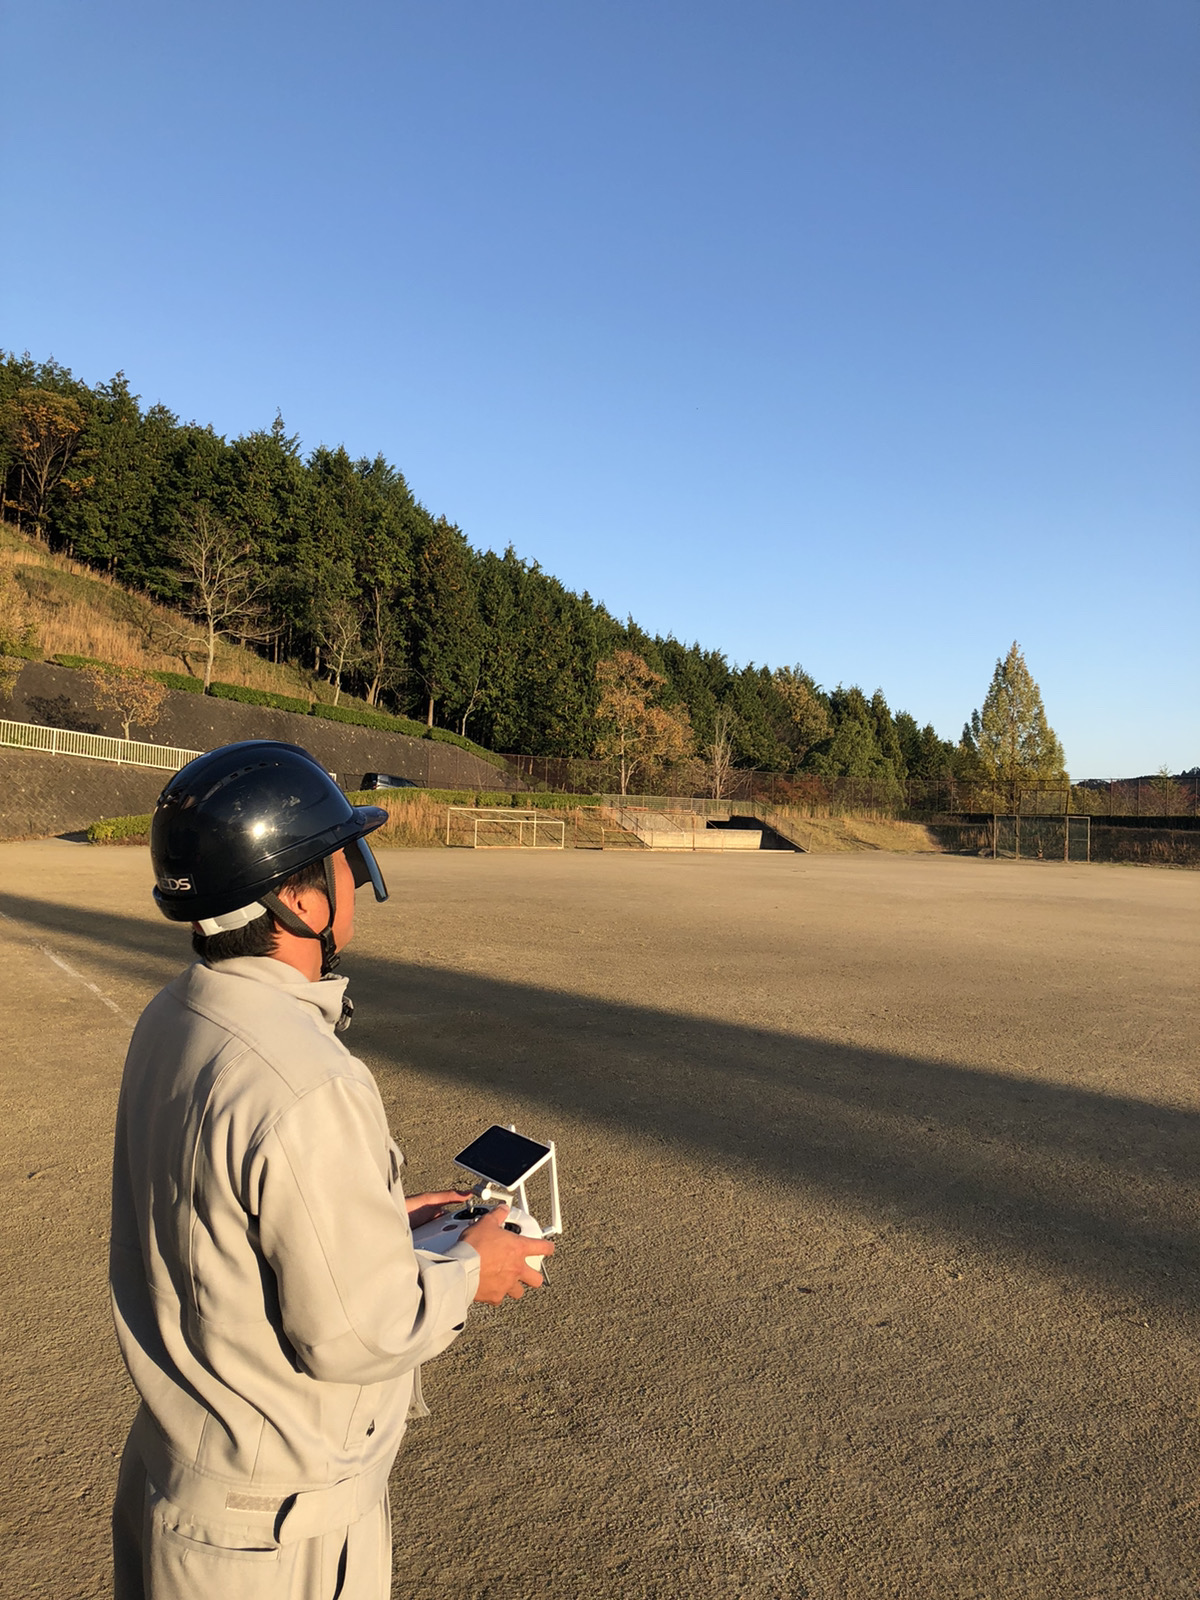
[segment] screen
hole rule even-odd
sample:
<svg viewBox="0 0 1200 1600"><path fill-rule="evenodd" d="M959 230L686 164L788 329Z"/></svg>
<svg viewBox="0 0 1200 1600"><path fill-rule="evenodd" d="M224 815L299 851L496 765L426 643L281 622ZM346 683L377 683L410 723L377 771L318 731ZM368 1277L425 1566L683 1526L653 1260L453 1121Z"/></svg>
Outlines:
<svg viewBox="0 0 1200 1600"><path fill-rule="evenodd" d="M454 1158L456 1163L479 1176L507 1189L514 1189L528 1173L549 1154L549 1147L497 1125L493 1125Z"/></svg>

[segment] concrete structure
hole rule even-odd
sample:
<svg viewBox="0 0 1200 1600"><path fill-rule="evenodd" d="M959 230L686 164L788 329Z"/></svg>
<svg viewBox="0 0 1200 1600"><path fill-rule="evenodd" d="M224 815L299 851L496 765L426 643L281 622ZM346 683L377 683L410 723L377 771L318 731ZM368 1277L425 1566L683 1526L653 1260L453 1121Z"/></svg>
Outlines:
<svg viewBox="0 0 1200 1600"><path fill-rule="evenodd" d="M763 830L752 828L710 826L708 817L691 812L656 810L648 808L618 806L610 809L614 821L621 827L635 834L647 848L654 850L719 851L754 851L763 848Z"/></svg>

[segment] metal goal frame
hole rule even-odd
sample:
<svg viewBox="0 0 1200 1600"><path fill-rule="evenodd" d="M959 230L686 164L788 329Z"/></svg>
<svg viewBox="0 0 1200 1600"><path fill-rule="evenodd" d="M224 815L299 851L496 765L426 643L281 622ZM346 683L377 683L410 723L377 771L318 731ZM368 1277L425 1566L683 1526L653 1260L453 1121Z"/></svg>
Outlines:
<svg viewBox="0 0 1200 1600"><path fill-rule="evenodd" d="M1047 814L993 813L991 820L991 852L993 859L1031 860L1057 860L1090 863L1090 815L1058 812ZM1061 841L1052 837L1056 831L1061 834ZM1054 848L1046 849L1052 838Z"/></svg>
<svg viewBox="0 0 1200 1600"><path fill-rule="evenodd" d="M475 849L565 849L566 819L545 816L544 812L503 807L474 807L449 805L447 809L446 844ZM498 840L480 839L480 824L497 832L500 823L516 824L516 838L512 837L511 825L507 831L509 836ZM451 836L456 817L470 824L470 839L454 840Z"/></svg>

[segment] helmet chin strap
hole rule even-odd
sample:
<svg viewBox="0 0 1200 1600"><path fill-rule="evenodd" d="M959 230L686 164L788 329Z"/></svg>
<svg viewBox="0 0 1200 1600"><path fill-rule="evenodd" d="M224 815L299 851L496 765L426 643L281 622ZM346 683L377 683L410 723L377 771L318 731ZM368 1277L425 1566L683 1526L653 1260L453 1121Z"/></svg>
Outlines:
<svg viewBox="0 0 1200 1600"><path fill-rule="evenodd" d="M328 920L324 929L319 931L309 926L273 892L260 895L260 901L280 925L295 936L319 940L322 954L321 977L327 976L336 969L340 958L334 939L333 926L336 914L336 892L332 857L326 857L323 862L325 891L329 909Z"/></svg>

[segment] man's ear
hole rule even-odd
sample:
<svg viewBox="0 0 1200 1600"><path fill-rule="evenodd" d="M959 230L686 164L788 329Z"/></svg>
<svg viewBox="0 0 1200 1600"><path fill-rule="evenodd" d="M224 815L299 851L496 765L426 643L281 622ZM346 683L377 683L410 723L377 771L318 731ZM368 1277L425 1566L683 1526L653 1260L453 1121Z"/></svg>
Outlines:
<svg viewBox="0 0 1200 1600"><path fill-rule="evenodd" d="M276 891L280 900L305 922L319 929L323 927L328 919L329 909L328 900L323 888L312 885L304 885L298 888L284 887Z"/></svg>

